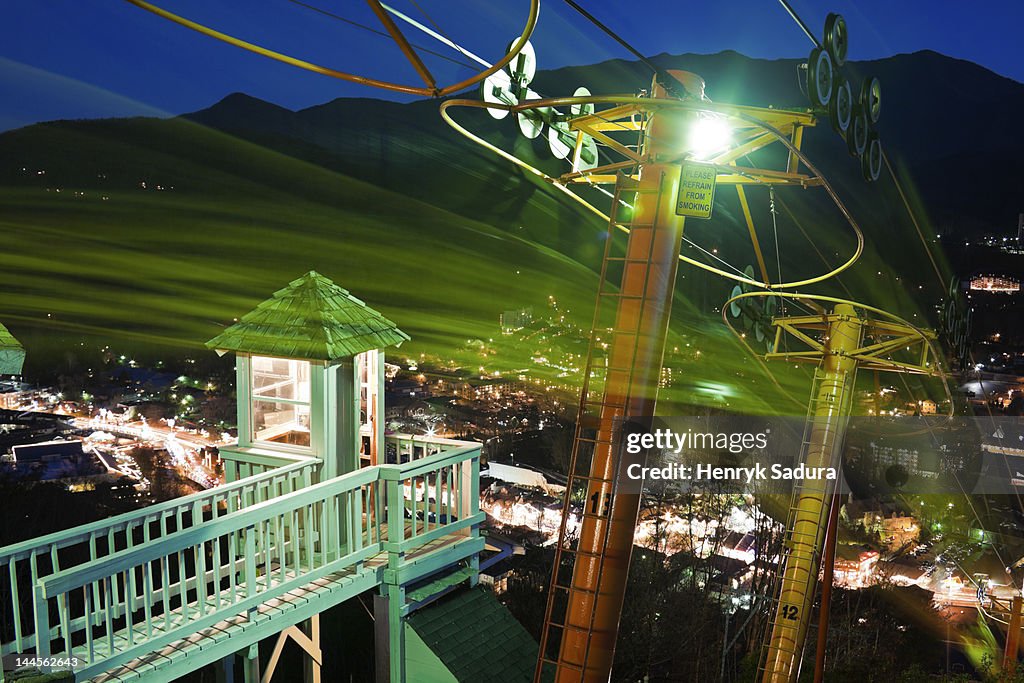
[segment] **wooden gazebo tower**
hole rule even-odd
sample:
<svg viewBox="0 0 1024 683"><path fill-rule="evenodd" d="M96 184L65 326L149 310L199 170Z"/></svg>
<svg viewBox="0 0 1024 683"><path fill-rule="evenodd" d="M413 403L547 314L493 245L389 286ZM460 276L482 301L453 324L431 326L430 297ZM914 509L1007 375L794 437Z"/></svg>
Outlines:
<svg viewBox="0 0 1024 683"><path fill-rule="evenodd" d="M325 277L312 270L280 290L206 344L220 353L234 352L237 356L238 443L220 449L228 481L279 464L281 458L315 458L323 461L318 475L322 481L377 462L383 443L383 349L410 339L394 323Z"/></svg>

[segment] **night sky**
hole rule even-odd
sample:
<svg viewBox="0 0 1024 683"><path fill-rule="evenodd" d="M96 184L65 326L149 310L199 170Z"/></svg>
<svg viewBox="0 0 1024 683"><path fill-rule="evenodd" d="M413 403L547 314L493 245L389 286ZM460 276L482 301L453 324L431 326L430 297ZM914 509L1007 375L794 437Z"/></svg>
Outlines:
<svg viewBox="0 0 1024 683"><path fill-rule="evenodd" d="M242 91L295 110L343 96L388 97L387 93L313 74L260 57L170 23L120 0L14 0L5 3L0 37L0 131L42 120L147 114L175 114L202 109L232 92ZM1019 54L1019 31L1024 22L1024 2L1004 0L980 3L946 0L792 0L796 10L818 35L829 9L845 15L851 32L850 59L868 59L927 49L975 62L1014 80L1024 81L1024 61ZM648 0L640 4L618 0L583 0L582 4L645 53L712 53L731 48L754 58L804 57L812 46L775 0L715 1ZM315 62L365 75L419 84L412 69L389 40L287 0L212 3L207 0L159 0L165 8L240 37ZM493 62L524 23L527 0L392 0L391 5L426 23L433 19L455 42ZM630 56L559 0L543 0L540 23L533 39L541 69ZM312 4L359 23L380 27L363 1L311 0ZM428 54L427 61L443 83L466 77L470 70ZM402 27L413 42L458 58L452 51L409 27Z"/></svg>

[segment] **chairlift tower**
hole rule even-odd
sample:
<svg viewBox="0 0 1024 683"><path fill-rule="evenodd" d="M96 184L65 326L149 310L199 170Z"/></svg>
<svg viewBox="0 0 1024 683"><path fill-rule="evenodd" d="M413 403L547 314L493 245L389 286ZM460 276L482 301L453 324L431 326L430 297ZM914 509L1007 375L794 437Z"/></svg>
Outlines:
<svg viewBox="0 0 1024 683"><path fill-rule="evenodd" d="M846 430L853 406L854 388L858 369L928 375L941 372L934 342L937 335L877 309L825 297L787 295L794 300L838 302L830 313L773 318L774 340L764 359L816 364L799 462L809 468L833 468L839 471ZM760 673L761 683L789 683L797 680L821 566L821 555L836 538L826 538L830 505L834 505L837 481L824 478L795 480L785 528L785 538L776 579L770 622L761 658ZM749 292L730 299L723 311L740 299L776 296L771 292ZM826 581L831 582L831 569L826 567Z"/></svg>
<svg viewBox="0 0 1024 683"><path fill-rule="evenodd" d="M639 492L619 491L621 430L624 421L653 415L679 260L738 282L743 295L753 288L783 290L814 284L840 273L857 261L863 245L862 234L831 187L801 151L804 129L816 125L816 111L790 111L713 103L704 95L704 81L693 73L658 71L649 92L638 95L593 95L581 88L572 97L545 98L529 89L536 59L531 50L528 57L514 62L507 75L484 80L481 100L451 100L442 104L442 116L462 134L543 179L609 222L581 397L535 681L543 680L552 667L558 683L606 681L610 675L641 496ZM841 266L824 274L792 282L771 282L747 200L747 189L755 187L823 187L849 221L858 240L854 252ZM680 254L685 217L709 218L713 209L715 187L731 185L736 190L761 272L758 278L750 268L735 274ZM486 108L495 119L513 114L523 135L534 139L547 124L551 154L570 163L570 170L556 177L548 175L469 132L452 118L450 110L459 107ZM611 187L611 215L605 215L569 188L592 185ZM831 96L832 72L827 56L807 76L819 83L818 104L826 107ZM787 148L781 167L750 166L750 155L775 143ZM621 230L629 235L620 254L612 238ZM851 153L870 158L865 136ZM833 124L843 133L850 129L852 114ZM758 313L755 321L764 339L765 315ZM613 159L602 160L596 152L599 143ZM578 532L569 523L579 507ZM880 151L869 170L877 177ZM750 318L746 300L741 305Z"/></svg>
<svg viewBox="0 0 1024 683"><path fill-rule="evenodd" d="M834 271L795 282L771 282L765 268L758 279L751 270L730 273L679 254L686 214L699 218L711 215L714 187L731 185L744 204L748 187L823 187L849 218L833 190L800 150L804 129L817 123L813 112L755 108L712 103L705 97L703 79L685 72L658 73L648 94L595 96L579 91L573 97L544 98L528 90L529 78L521 72L510 75L518 90L485 80L483 100L452 100L442 104L442 116L462 134L543 178L608 221L608 230L560 529L535 680L541 680L553 666L556 681L606 681L610 675L641 494L619 490L621 426L624 421L653 414L679 260L730 278L745 287L783 289L814 284L848 268L858 257L863 242L856 224L850 220L859 244L850 258ZM487 108L496 119L513 112L523 134L533 138L545 124L550 127L549 143L553 154L566 149L570 170L554 178L482 140L454 121L449 110L459 107ZM568 188L586 185L611 186L611 214L606 216ZM741 165L738 161L775 143L787 149L780 168ZM705 189L694 197L680 193L681 178L706 178ZM585 156L594 141L600 143L615 159ZM754 223L746 211L747 225L755 253L761 252ZM620 230L629 234L621 253L613 238ZM570 523L580 505L578 537Z"/></svg>

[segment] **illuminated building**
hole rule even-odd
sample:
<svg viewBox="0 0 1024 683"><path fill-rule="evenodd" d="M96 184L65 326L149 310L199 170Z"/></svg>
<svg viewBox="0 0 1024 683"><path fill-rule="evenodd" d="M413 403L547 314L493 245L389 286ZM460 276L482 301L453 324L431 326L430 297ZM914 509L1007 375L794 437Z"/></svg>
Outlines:
<svg viewBox="0 0 1024 683"><path fill-rule="evenodd" d="M500 316L500 326L503 334L509 335L525 327L533 321L532 308L522 308L517 310L508 310L503 312Z"/></svg>
<svg viewBox="0 0 1024 683"><path fill-rule="evenodd" d="M878 550L863 551L857 547L837 544L834 571L834 580L836 584L850 588L856 588L863 587L869 583L872 573L879 558Z"/></svg>
<svg viewBox="0 0 1024 683"><path fill-rule="evenodd" d="M971 278L969 286L970 291L976 291L992 293L1013 294L1019 293L1020 289L1020 282L1014 278L1008 276L990 275L978 275Z"/></svg>

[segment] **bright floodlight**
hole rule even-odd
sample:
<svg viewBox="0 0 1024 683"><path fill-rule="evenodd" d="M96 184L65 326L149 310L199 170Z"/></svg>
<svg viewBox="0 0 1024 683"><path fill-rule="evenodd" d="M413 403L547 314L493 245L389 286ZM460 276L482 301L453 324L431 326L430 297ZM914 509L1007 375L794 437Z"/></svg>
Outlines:
<svg viewBox="0 0 1024 683"><path fill-rule="evenodd" d="M717 118L707 118L701 117L692 124L689 135L688 145L693 159L705 159L718 152L725 150L731 144L731 129L724 120Z"/></svg>

